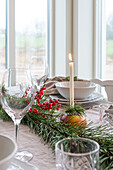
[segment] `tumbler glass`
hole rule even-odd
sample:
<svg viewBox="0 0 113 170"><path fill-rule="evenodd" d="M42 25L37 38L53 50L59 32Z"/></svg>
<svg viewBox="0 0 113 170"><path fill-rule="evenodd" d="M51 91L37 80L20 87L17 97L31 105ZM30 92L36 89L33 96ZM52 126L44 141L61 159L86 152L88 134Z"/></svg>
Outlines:
<svg viewBox="0 0 113 170"><path fill-rule="evenodd" d="M98 170L99 168L99 144L96 142L92 140L85 138L81 138L77 137L79 138L68 138L61 140L60 141L56 143L55 147L56 159L56 164L57 170Z"/></svg>

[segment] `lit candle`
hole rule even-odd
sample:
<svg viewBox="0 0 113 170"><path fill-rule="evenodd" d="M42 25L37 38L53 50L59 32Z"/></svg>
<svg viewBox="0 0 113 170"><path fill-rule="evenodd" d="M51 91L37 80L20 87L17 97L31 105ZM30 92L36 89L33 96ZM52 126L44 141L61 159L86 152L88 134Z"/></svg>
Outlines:
<svg viewBox="0 0 113 170"><path fill-rule="evenodd" d="M69 62L70 60L69 64L70 76L70 106L73 107L74 107L74 62L72 60L72 56L70 52L69 54Z"/></svg>

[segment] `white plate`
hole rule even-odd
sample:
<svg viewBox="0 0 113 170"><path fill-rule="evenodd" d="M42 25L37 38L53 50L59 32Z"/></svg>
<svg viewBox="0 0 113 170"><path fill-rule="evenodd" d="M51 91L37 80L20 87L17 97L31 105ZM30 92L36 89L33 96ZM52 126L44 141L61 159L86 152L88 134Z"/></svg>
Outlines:
<svg viewBox="0 0 113 170"><path fill-rule="evenodd" d="M74 100L76 103L82 104L85 103L95 102L99 100L103 99L103 95L102 95L98 93L93 93L92 95L85 99L82 99L78 100L80 99ZM59 95L52 95L49 97L59 100L59 103L64 104L68 104L69 102L70 101L66 99Z"/></svg>
<svg viewBox="0 0 113 170"><path fill-rule="evenodd" d="M14 159L13 160L7 169L8 170L40 170L38 168L28 163L20 161L21 160Z"/></svg>

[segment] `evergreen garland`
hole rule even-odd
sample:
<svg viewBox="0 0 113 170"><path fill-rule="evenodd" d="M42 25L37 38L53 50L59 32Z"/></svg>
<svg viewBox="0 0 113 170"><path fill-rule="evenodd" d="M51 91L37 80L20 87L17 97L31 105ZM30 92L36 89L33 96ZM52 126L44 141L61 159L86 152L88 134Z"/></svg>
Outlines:
<svg viewBox="0 0 113 170"><path fill-rule="evenodd" d="M75 127L71 126L65 122L60 121L61 116L65 113L62 112L64 111L56 112L56 108L58 111L60 106L58 103L58 101L54 101L46 96L42 94L40 98L40 102L39 102L39 98L40 94L38 91L37 94L35 98L36 100L34 104L27 114L24 117L21 122L23 124L29 126L30 129L37 134L38 134L54 151L56 142L57 142L62 139L68 137L81 137L88 138L94 140L98 142L100 146L100 167L105 170L110 170L113 166L113 129L109 129L109 132L107 125L101 126L92 126L92 122L86 126L82 127L83 126L79 126ZM80 113L84 114L84 111L82 107L75 104L75 105L74 109L69 108L71 107L66 108L66 112L79 115ZM11 119L0 105L1 110L0 111L0 118L1 118L5 121L10 121ZM51 105L54 106L50 109L51 106L48 101L53 104ZM46 101L45 106L41 103L45 103ZM40 103L40 104L37 104L37 102Z"/></svg>

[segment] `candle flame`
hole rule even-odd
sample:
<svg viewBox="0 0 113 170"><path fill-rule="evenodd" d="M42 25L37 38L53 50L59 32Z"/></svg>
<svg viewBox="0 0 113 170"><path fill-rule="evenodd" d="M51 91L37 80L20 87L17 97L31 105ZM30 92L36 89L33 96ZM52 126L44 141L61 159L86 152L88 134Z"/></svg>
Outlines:
<svg viewBox="0 0 113 170"><path fill-rule="evenodd" d="M69 53L69 60L72 61L72 55L73 54Z"/></svg>

